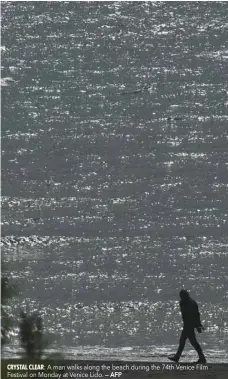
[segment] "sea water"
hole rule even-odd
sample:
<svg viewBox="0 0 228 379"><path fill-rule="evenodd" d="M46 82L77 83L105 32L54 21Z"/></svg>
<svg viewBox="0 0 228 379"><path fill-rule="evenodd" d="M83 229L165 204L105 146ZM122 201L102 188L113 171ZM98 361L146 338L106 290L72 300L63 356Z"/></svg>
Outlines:
<svg viewBox="0 0 228 379"><path fill-rule="evenodd" d="M190 3L160 2L4 2L2 6L2 78L13 78L2 89L2 249L7 267L19 289L19 295L13 301L10 312L17 316L20 308L41 311L50 342L50 349L64 351L67 358L82 356L86 358L157 360L176 350L181 326L178 292L184 286L198 303L206 331L198 337L206 355L213 361L227 360L228 332L227 292L228 276L227 201L228 173L227 58L227 6L225 2ZM10 345L6 346L5 354L18 353L18 324L14 326ZM195 357L195 352L186 346L186 359Z"/></svg>

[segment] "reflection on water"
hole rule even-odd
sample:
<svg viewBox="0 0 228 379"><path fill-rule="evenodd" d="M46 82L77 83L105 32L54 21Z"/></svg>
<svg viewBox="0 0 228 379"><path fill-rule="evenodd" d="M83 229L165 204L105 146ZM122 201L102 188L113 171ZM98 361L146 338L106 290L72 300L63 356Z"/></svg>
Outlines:
<svg viewBox="0 0 228 379"><path fill-rule="evenodd" d="M206 330L201 339L209 357L225 361L227 337L227 197L228 178L227 119L226 20L227 12L226 3L211 3L185 4L157 2L67 3L21 2L20 4L4 3L2 7L2 78L13 78L2 89L2 248L13 276L20 286L21 294L12 307L13 314L20 304L41 310L54 346L64 345L69 357L74 354L135 358L163 355L172 351L177 341L181 322L178 306L178 291L183 286L191 290L192 295L199 303ZM15 347L17 343L15 328Z"/></svg>

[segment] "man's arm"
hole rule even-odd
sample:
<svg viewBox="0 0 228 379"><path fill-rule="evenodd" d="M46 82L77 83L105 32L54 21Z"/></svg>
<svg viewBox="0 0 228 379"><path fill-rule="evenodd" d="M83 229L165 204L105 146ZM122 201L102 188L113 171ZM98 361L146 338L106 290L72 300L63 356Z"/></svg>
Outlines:
<svg viewBox="0 0 228 379"><path fill-rule="evenodd" d="M183 305L181 301L180 302L180 309L183 322L184 322L184 314Z"/></svg>
<svg viewBox="0 0 228 379"><path fill-rule="evenodd" d="M200 318L200 314L197 303L195 303L196 315L196 328L199 333L201 333L204 328L201 322Z"/></svg>
<svg viewBox="0 0 228 379"><path fill-rule="evenodd" d="M199 309L197 303L195 303L195 308L196 316L195 321L196 319L196 327L202 327L201 321L200 318L200 314Z"/></svg>

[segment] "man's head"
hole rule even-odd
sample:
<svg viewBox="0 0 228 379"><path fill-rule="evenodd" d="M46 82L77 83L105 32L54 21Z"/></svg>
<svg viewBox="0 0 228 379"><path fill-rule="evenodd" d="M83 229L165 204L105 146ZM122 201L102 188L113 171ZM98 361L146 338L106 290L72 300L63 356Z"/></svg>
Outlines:
<svg viewBox="0 0 228 379"><path fill-rule="evenodd" d="M179 295L181 299L182 300L186 300L190 298L189 294L187 290L182 289L179 294Z"/></svg>

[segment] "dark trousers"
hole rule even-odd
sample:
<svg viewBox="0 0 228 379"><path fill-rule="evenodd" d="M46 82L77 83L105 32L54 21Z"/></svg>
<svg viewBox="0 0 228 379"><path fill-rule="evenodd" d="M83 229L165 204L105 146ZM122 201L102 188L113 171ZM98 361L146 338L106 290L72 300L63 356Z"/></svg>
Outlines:
<svg viewBox="0 0 228 379"><path fill-rule="evenodd" d="M200 358L204 357L203 351L202 350L196 338L195 332L194 328L188 328L184 327L182 331L180 339L179 344L178 350L176 355L179 359L185 347L186 339L188 338L191 344L197 352Z"/></svg>

